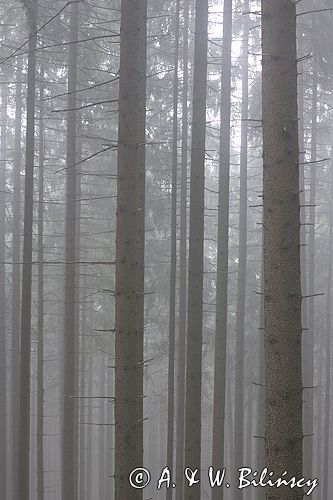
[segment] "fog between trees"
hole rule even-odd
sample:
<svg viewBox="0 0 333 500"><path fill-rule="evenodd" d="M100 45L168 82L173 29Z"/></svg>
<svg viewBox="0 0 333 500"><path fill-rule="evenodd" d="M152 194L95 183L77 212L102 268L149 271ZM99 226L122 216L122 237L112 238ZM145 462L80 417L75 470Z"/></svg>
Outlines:
<svg viewBox="0 0 333 500"><path fill-rule="evenodd" d="M0 492L2 500L299 500L304 497L327 500L332 496L331 334L333 237L332 109L333 53L333 9L328 0L79 0L70 1L14 0L1 2L0 105Z"/></svg>

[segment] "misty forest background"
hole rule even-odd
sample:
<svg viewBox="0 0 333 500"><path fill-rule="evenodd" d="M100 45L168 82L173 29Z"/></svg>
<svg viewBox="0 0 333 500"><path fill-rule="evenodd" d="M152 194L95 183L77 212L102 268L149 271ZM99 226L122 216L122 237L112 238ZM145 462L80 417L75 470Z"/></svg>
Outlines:
<svg viewBox="0 0 333 500"><path fill-rule="evenodd" d="M54 500L223 499L220 489L213 491L205 480L190 492L183 492L183 467L227 467L230 480L241 465L260 470L265 466L265 403L263 235L262 43L261 38L262 6L258 0L210 0L207 18L207 0L125 0L23 1L7 0L0 3L0 482L2 500ZM333 86L333 14L330 0L281 1L297 9L298 118L301 237L303 356L303 471L307 478L318 477L320 483L311 497L326 500L333 496L332 465L331 331L333 242ZM143 465L151 471L152 481L142 492L126 486L128 471ZM226 500L259 500L265 498L264 488L231 489L222 489ZM156 482L166 464L172 469L176 488L156 490ZM289 491L273 499L302 498ZM190 461L201 454L201 464Z"/></svg>

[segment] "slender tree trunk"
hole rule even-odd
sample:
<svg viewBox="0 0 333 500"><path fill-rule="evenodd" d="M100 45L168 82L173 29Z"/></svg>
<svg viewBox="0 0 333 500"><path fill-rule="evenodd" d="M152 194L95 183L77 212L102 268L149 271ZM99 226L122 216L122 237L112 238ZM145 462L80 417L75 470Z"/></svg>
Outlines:
<svg viewBox="0 0 333 500"><path fill-rule="evenodd" d="M124 0L121 5L121 38L119 102L118 162L116 265L116 327L115 356L116 360L115 379L115 426L116 431L115 454L115 495L118 500L138 499L142 497L142 492L133 488L129 481L130 472L143 463L143 340L144 258L144 186L145 180L144 161L145 139L145 90L146 68L145 64L146 24L146 2Z"/></svg>
<svg viewBox="0 0 333 500"><path fill-rule="evenodd" d="M99 432L99 445L98 450L99 462L98 466L99 474L99 500L105 500L105 485L106 481L105 466L105 447L106 429L104 425L106 420L105 409L105 403L106 403L104 399L99 399L99 419L100 423ZM106 390L105 377L105 360L103 355L101 362L100 392L100 395L107 394Z"/></svg>
<svg viewBox="0 0 333 500"><path fill-rule="evenodd" d="M263 95L264 225L265 372L266 380L266 399L265 403L266 431L265 435L266 467L278 477L286 470L289 476L302 477L302 369L301 346L302 332L301 313L300 242L299 159L298 134L297 95L296 12L296 4L287 0L262 0L263 78ZM269 488L266 494L269 500L282 500L301 499L304 492L296 487Z"/></svg>
<svg viewBox="0 0 333 500"><path fill-rule="evenodd" d="M179 321L178 344L177 377L176 442L176 500L182 500L184 492L184 432L185 410L184 402L185 400L185 384L186 362L185 358L186 344L186 326L187 304L187 196L188 154L188 60L189 26L189 0L185 0L184 4L183 51L183 77L182 100L182 129L181 178L180 201L180 240L179 271Z"/></svg>
<svg viewBox="0 0 333 500"><path fill-rule="evenodd" d="M309 388L304 390L304 397L305 401L304 410L304 433L306 437L304 441L304 474L308 477L312 477L313 459L313 442L314 414L314 349L315 327L315 305L314 301L315 287L315 236L316 210L315 206L316 200L317 166L314 164L310 164L310 194L309 233L308 262L309 264L308 295L312 295L308 300L308 326L309 330L304 332L305 340L305 357L306 363L304 377L304 387ZM313 67L312 100L311 141L311 162L315 162L317 155L317 122L318 108L318 63L317 58L315 55Z"/></svg>
<svg viewBox="0 0 333 500"><path fill-rule="evenodd" d="M171 259L170 278L169 301L169 341L168 364L168 399L167 438L167 464L171 471L173 469L174 443L174 423L175 393L174 389L175 375L174 371L175 365L175 344L176 322L176 284L177 252L177 179L178 145L178 76L179 50L179 32L180 0L176 0L175 25L175 43L173 89L173 124L172 155L171 218ZM166 500L172 500L173 491L170 487L166 493Z"/></svg>
<svg viewBox="0 0 333 500"><path fill-rule="evenodd" d="M328 265L327 288L326 317L326 374L325 397L324 443L323 458L323 500L328 499L329 464L330 452L330 433L331 399L330 395L331 391L331 345L332 323L331 315L332 305L332 272L333 250L333 174L331 168L330 175L330 186L329 209L329 246ZM319 386L321 385L321 380Z"/></svg>
<svg viewBox="0 0 333 500"><path fill-rule="evenodd" d="M264 267L262 262L261 275L261 291L260 309L259 328L259 359L258 382L259 383L258 390L257 431L256 439L257 439L256 449L257 463L257 470L260 471L264 469L265 465L265 442L264 438L265 432L265 352L264 343L265 339L264 332ZM264 488L259 488L257 492L258 500L265 500L265 492ZM263 244L262 249L263 251Z"/></svg>
<svg viewBox="0 0 333 500"><path fill-rule="evenodd" d="M234 438L235 462L234 466L236 471L243 466L244 462L244 380L245 346L245 316L246 294L247 258L247 145L248 123L248 57L249 35L249 15L245 13L243 23L242 76L242 99L241 122L241 142L240 165L240 205L239 228L239 258L237 288L236 336L235 382L235 429ZM243 498L243 490L237 488L236 484L234 499L239 500ZM245 0L244 5L244 12L249 12L249 1Z"/></svg>
<svg viewBox="0 0 333 500"><path fill-rule="evenodd" d="M193 104L190 195L190 222L189 257L188 308L187 346L186 387L185 427L185 466L200 470L201 458L201 398L202 376L202 327L203 303L204 213L204 179L206 116L207 59L208 0L196 0L194 65ZM198 500L200 496L200 482L190 487L185 484L185 500Z"/></svg>
<svg viewBox="0 0 333 500"><path fill-rule="evenodd" d="M0 168L0 462L1 466L0 481L3 498L6 499L7 491L7 403L6 358L6 347L7 343L6 338L6 289L5 285L6 281L5 269L6 251L6 243L5 239L6 233L6 174L7 152L7 89L4 85L2 88L2 98L1 103L2 105L0 141L1 139Z"/></svg>
<svg viewBox="0 0 333 500"><path fill-rule="evenodd" d="M21 177L22 155L21 133L22 123L22 75L21 60L19 59L17 63L15 99L15 140L14 163L13 196L13 250L12 259L13 263L12 272L12 293L11 316L12 333L11 346L12 351L11 358L11 409L12 431L12 496L14 500L17 498L17 477L16 477L18 465L18 434L19 396L19 371L20 349L20 314L17 312L20 311L21 277L21 267L20 263L21 255Z"/></svg>
<svg viewBox="0 0 333 500"><path fill-rule="evenodd" d="M44 93L44 73L43 66L41 66L40 75L41 80L40 87L39 139L38 192L38 285L38 302L37 333L37 500L44 500L44 271L43 267L44 253L43 243L44 227L44 107L43 99Z"/></svg>
<svg viewBox="0 0 333 500"><path fill-rule="evenodd" d="M77 492L76 448L75 429L75 413L76 369L76 360L75 349L77 345L75 337L76 311L76 267L75 263L76 251L76 195L77 185L76 168L77 158L76 149L77 127L76 97L77 77L78 47L77 43L78 38L79 4L76 2L71 5L70 24L70 42L68 69L67 136L66 167L66 199L65 272L65 297L64 320L64 351L63 414L62 451L62 500L73 500Z"/></svg>
<svg viewBox="0 0 333 500"><path fill-rule="evenodd" d="M225 428L226 370L227 328L228 265L229 197L230 145L231 86L231 56L232 34L232 12L233 4L232 0L224 0L222 66L221 89L220 130L220 153L219 178L218 235L217 262L215 343L214 378L213 436L212 455L212 466L219 469L224 462L225 437L224 432ZM212 500L223 499L223 488L213 488L212 493Z"/></svg>
<svg viewBox="0 0 333 500"><path fill-rule="evenodd" d="M29 17L30 31L28 65L27 110L26 147L25 186L24 217L23 262L22 285L21 317L20 362L19 405L19 438L18 467L16 479L18 487L17 500L29 500L29 475L30 461L29 457L30 439L30 371L31 349L31 300L32 278L32 235L33 213L33 188L35 131L35 100L36 78L36 55L35 51L37 44L37 17L38 5L37 0L31 0L30 5Z"/></svg>

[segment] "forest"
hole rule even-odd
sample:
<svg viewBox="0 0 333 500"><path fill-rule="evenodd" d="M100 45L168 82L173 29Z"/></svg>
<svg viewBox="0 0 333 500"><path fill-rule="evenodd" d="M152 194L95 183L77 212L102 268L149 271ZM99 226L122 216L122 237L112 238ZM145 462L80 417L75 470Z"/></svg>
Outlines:
<svg viewBox="0 0 333 500"><path fill-rule="evenodd" d="M292 500L333 498L332 336L333 280L333 8L331 0L5 0L0 1L0 500Z"/></svg>

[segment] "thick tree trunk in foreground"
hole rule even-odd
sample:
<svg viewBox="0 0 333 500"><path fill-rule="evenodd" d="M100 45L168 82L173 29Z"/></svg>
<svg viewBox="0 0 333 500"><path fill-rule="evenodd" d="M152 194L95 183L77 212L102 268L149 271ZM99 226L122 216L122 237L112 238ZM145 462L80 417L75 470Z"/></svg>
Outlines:
<svg viewBox="0 0 333 500"><path fill-rule="evenodd" d="M287 470L289 476L302 477L302 382L301 343L302 335L301 312L300 243L299 161L297 101L296 9L295 4L289 0L262 0L263 72L264 202L264 272L266 399L265 403L266 419L266 465L277 477ZM302 489L282 488L267 488L266 495L269 500L302 499Z"/></svg>
<svg viewBox="0 0 333 500"><path fill-rule="evenodd" d="M121 6L121 44L119 94L118 168L117 206L116 269L116 329L115 352L116 363L115 378L115 495L118 500L138 499L142 497L142 491L134 489L129 482L129 476L132 470L142 465L142 452L143 416L142 412L143 392L142 374L143 368L143 349L144 243L144 197L145 85L146 72L145 61L146 26L146 2L141 0L123 0Z"/></svg>
<svg viewBox="0 0 333 500"><path fill-rule="evenodd" d="M31 35L29 40L28 71L27 106L26 151L25 180L24 221L22 290L21 313L21 333L19 405L19 436L18 467L16 479L18 487L17 500L27 500L29 496L30 450L30 370L31 348L31 299L32 277L32 234L33 212L33 183L34 161L35 131L35 100L36 78L36 54L37 36L36 32L37 24L37 13L38 7L37 0L33 0L30 4L29 18Z"/></svg>
<svg viewBox="0 0 333 500"><path fill-rule="evenodd" d="M208 0L196 0L194 67L193 102L191 165L189 259L188 306L187 347L186 388L185 425L185 466L200 470L201 458L201 408L202 366L202 326L203 304L203 252L204 230L204 176L205 154L206 108L207 62ZM200 496L200 483L190 487L185 484L185 500L198 500Z"/></svg>
<svg viewBox="0 0 333 500"><path fill-rule="evenodd" d="M224 461L225 438L224 433L225 426L226 372L227 324L228 267L229 199L230 159L230 126L231 104L231 56L232 34L232 0L224 0L223 33L222 74L221 90L220 145L219 186L218 231L217 268L216 301L216 320L214 374L214 398L213 421L212 464L215 468L220 468ZM223 500L223 488L213 488L212 493L212 500Z"/></svg>

